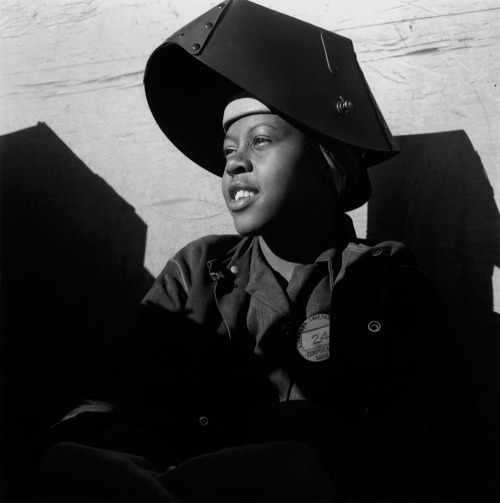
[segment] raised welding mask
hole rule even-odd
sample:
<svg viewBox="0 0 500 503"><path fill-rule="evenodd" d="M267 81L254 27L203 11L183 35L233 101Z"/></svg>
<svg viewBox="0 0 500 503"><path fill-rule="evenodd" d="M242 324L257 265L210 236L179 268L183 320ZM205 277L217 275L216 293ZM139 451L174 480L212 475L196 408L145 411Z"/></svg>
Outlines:
<svg viewBox="0 0 500 503"><path fill-rule="evenodd" d="M348 144L366 168L379 163L399 152L397 146L377 105L358 64L351 40L321 28L245 0L228 0L215 7L171 35L149 58L144 78L145 90L150 108L159 126L174 145L195 163L218 176L222 176L225 162L221 153L224 136L222 125L223 111L230 97L242 89L257 98L290 122L301 127L326 147L337 142ZM353 209L365 203L370 193L369 179L365 175L354 195L343 210Z"/></svg>

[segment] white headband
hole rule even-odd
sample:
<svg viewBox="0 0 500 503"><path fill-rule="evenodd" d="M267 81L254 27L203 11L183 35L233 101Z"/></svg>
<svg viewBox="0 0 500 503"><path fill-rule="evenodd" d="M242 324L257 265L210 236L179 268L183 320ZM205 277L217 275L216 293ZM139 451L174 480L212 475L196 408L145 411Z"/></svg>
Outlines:
<svg viewBox="0 0 500 503"><path fill-rule="evenodd" d="M272 113L268 107L256 99L250 96L245 96L243 97L239 97L229 102L224 111L223 118L223 127L225 133L232 123L241 118L251 115Z"/></svg>

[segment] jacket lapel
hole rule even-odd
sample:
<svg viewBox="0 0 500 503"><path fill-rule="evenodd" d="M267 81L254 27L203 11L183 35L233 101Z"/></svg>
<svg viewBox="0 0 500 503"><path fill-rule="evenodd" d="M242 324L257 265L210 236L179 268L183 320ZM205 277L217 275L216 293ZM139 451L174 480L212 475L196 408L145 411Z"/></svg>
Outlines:
<svg viewBox="0 0 500 503"><path fill-rule="evenodd" d="M254 240L245 237L238 245L227 253L226 258L209 260L207 264L211 278L215 282L214 293L217 307L223 319L225 328L230 339L234 343L238 343L235 339L235 335L241 333L243 334L247 332L246 323L246 313L249 300L249 296L245 290L249 280L251 252Z"/></svg>

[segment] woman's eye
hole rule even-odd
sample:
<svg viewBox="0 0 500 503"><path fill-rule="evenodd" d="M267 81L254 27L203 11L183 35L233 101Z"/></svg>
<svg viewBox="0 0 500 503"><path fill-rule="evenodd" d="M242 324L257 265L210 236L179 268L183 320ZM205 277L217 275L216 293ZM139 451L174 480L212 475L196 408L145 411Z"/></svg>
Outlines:
<svg viewBox="0 0 500 503"><path fill-rule="evenodd" d="M235 151L235 149L231 147L227 147L223 149L223 156L226 157L227 157Z"/></svg>
<svg viewBox="0 0 500 503"><path fill-rule="evenodd" d="M267 138L261 137L256 137L253 142L253 145L256 146L262 145L267 143L271 141Z"/></svg>

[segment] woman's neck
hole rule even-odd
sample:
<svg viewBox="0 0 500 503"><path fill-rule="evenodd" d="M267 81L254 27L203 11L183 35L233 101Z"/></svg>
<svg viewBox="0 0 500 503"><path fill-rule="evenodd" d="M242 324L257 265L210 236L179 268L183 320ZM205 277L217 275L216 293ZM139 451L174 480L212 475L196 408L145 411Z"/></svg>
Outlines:
<svg viewBox="0 0 500 503"><path fill-rule="evenodd" d="M289 282L295 266L302 264L312 264L325 251L331 248L336 247L343 241L344 232L341 228L338 232L332 232L332 227L326 226L317 232L309 232L314 229L310 229L306 233L294 233L291 239L275 234L263 236L259 236L259 243L263 254L270 267Z"/></svg>
<svg viewBox="0 0 500 503"><path fill-rule="evenodd" d="M293 271L298 262L293 262L289 260L282 258L272 251L272 250L261 235L259 238L259 244L262 252L266 260L270 267L284 278L288 282L290 281Z"/></svg>

